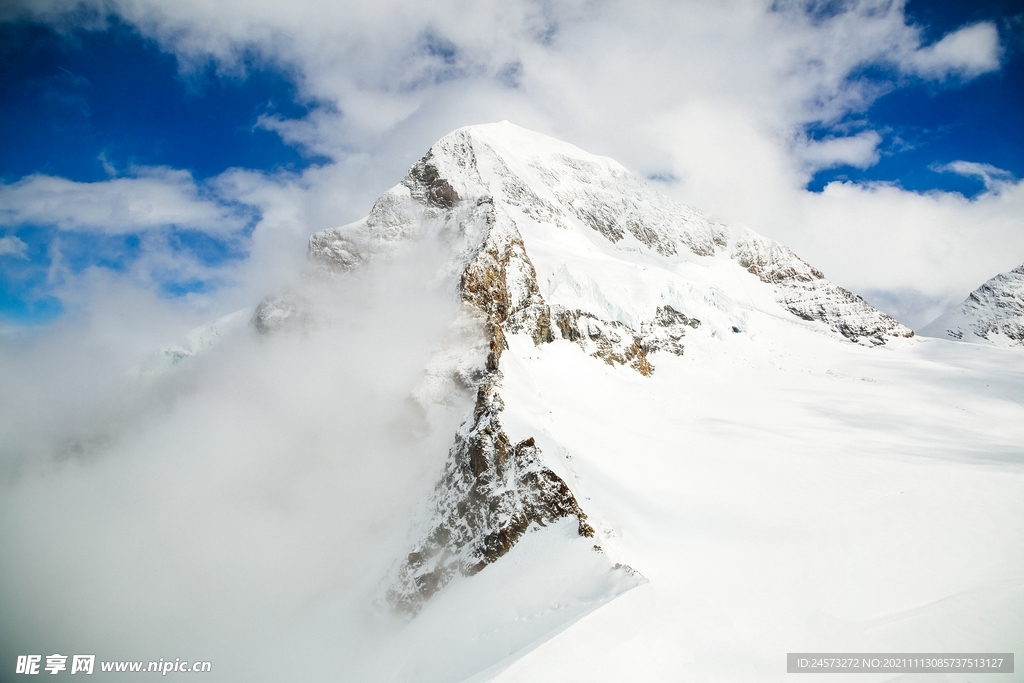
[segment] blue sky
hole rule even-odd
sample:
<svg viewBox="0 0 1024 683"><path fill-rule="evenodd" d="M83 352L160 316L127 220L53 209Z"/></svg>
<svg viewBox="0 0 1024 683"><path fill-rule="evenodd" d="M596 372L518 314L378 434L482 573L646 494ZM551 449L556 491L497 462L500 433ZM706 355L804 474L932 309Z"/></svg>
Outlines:
<svg viewBox="0 0 1024 683"><path fill-rule="evenodd" d="M843 166L819 171L808 186L817 191L834 179L861 181L893 181L908 189L917 191L940 190L959 192L970 197L984 190L982 179L940 171L942 166L959 159L969 159L1009 171L1017 178L1024 176L1024 25L1012 19L1021 12L1021 3L1002 0L995 2L909 2L907 8L908 19L925 28L926 40L937 41L948 32L967 24L983 20L994 20L1000 27L1004 51L1001 69L964 82L955 78L938 83L918 78L901 78L889 70L864 75L885 84L888 92L875 101L867 111L851 113L841 123L843 128L870 128L883 134L880 161L866 169ZM809 132L816 137L832 134L837 125L812 127Z"/></svg>
<svg viewBox="0 0 1024 683"><path fill-rule="evenodd" d="M233 167L296 172L330 160L284 143L279 135L257 124L261 116L296 118L307 115L316 104L299 100L291 75L248 60L232 73L219 73L214 62L183 74L175 57L115 17L104 30L79 29L64 33L42 23L23 21L0 24L0 120L0 180L8 185L32 174L57 176L86 184L132 174L136 167L168 167L186 170L200 182ZM143 254L139 234L105 235L86 232L61 232L52 225L24 223L4 227L4 236L14 236L25 245L24 259L4 258L0 272L0 314L13 321L40 322L60 315L65 308L54 294L53 251L59 249L62 265L72 276L92 267L123 273ZM254 212L239 234L211 235L188 224L163 226L160 236L168 248L212 267L246 257L246 233L258 216ZM171 273L156 284L163 295L176 296L218 286L217 279L177 278Z"/></svg>
<svg viewBox="0 0 1024 683"><path fill-rule="evenodd" d="M370 31L330 38L340 43L334 69L353 75L339 86L324 75L332 72L293 44L290 53L268 36L292 36L297 29L279 16L264 20L280 29L230 39L229 58L216 42L216 27L171 25L173 30L128 15L122 16L17 14L0 23L0 119L0 244L0 319L9 324L42 324L68 312L66 290L89 272L130 280L166 299L213 292L231 285L236 267L249 260L254 232L261 224L267 203L224 189L228 169L248 169L267 182L309 186L319 169L342 168L351 154L387 155L387 144L368 147L362 143L415 127L422 148L467 117L512 118L525 110L551 132L588 131L598 151L641 149L625 136L610 103L605 125L582 100L578 112L561 115L537 84L544 74L529 61L538 49L565 56L572 45L572 29L587 26L587 17L568 15L529 24L534 40L512 46L505 55L474 58L472 38L439 34L437 18L427 17L403 45L399 28L390 54L373 56ZM1015 182L1024 175L1024 17L1019 2L913 2L907 3L902 20L919 32L921 51L964 26L985 22L999 31L1000 66L977 73L950 69L937 75L911 71L892 58L853 59L832 88L872 93L861 103L795 119L787 128L812 143L869 133L878 137L874 156L820 163L795 191L818 193L835 180L866 187L879 182L917 194L950 191L972 200L990 191L995 181ZM839 16L866 23L871 12L856 13L845 3L804 4L808 29ZM105 209L110 196L130 207ZM677 168L663 173L666 178L689 177ZM311 44L317 36L315 21L307 21ZM442 114L435 113L443 96L451 99ZM409 159L391 160L384 166L399 167ZM667 96L657 106L676 106ZM191 30L201 47L187 42ZM815 249L810 239L801 253Z"/></svg>
<svg viewBox="0 0 1024 683"><path fill-rule="evenodd" d="M0 44L3 54L1 113L7 124L0 133L0 144L4 148L2 179L8 183L31 173L43 173L94 182L133 165L166 166L189 169L197 179L209 178L232 166L266 169L281 167L300 169L312 162L299 151L282 143L278 135L256 126L260 115L277 114L290 118L305 116L313 104L297 102L295 87L288 74L262 68L258 63L245 64L245 73L219 75L212 63L198 72L181 76L176 58L117 20L105 31L79 30L65 36L44 25L21 22L0 25Z"/></svg>

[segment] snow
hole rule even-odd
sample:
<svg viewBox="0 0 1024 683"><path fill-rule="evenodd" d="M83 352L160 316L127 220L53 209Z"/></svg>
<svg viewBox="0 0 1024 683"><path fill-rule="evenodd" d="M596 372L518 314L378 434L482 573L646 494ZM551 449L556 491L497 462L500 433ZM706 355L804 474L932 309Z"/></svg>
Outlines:
<svg viewBox="0 0 1024 683"><path fill-rule="evenodd" d="M360 674L366 680L405 680L430 683L468 679L485 680L546 639L645 580L635 573L611 569L603 554L594 550L593 543L577 535L575 521L564 520L526 535L506 556L480 574L454 580Z"/></svg>
<svg viewBox="0 0 1024 683"><path fill-rule="evenodd" d="M650 581L559 634L509 667L495 681L696 680L783 680L786 652L1020 651L1024 641L1022 461L1024 438L1024 365L1008 350L987 348L968 353L943 341L909 342L899 348L880 350L838 344L806 332L752 320L758 340L689 335L686 357L655 355L658 371L648 380L616 367L587 372L590 361L564 342L550 344L506 378L507 395L540 395L550 414L521 419L570 454L584 505L612 548Z"/></svg>

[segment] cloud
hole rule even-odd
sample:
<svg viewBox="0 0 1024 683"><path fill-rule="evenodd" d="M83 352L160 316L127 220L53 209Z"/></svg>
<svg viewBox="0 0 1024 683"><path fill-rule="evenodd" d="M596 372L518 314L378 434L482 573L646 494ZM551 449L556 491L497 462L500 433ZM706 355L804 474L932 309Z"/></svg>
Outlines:
<svg viewBox="0 0 1024 683"><path fill-rule="evenodd" d="M249 292L270 290L301 260L306 235L316 230L356 219L438 138L461 125L507 119L620 160L641 175L667 174L680 180L663 188L675 197L785 241L846 286L864 291L907 291L911 279L929 302L937 297L952 303L992 274L1024 259L1008 204L984 196L960 206L957 198L867 185L815 195L805 189L815 170L845 164L865 168L878 160L880 131L836 124L854 119L909 74L948 88L1000 67L999 33L990 21L963 27L926 46L922 28L909 23L901 2L860 0L823 5L800 0L703 2L601 0L552 3L536 0L413 3L391 0L373 4L296 0L284 6L268 0L222 2L134 0L89 3L49 0L23 3L18 10L56 23L83 16L81 7L94 7L93 19L114 13L177 55L184 70L214 63L224 73L241 73L253 58L291 75L303 100L321 103L302 119L262 118L259 125L336 162L295 175L267 176L253 171L232 171L194 191L184 182L176 195L196 212L196 223L212 231L235 202L256 206L263 217L253 229L251 258L235 274ZM920 259L919 228L954 203L958 220L986 234L986 242L951 228L926 237L943 243L930 249L944 258ZM884 234L877 232L879 214L903 217ZM881 241L852 250L838 246L871 238ZM807 128L826 131L824 138L808 141Z"/></svg>
<svg viewBox="0 0 1024 683"><path fill-rule="evenodd" d="M387 637L390 625L372 606L389 565L406 550L409 522L432 488L458 424L472 404L472 396L453 396L451 406L417 404L408 397L424 380L423 370L456 310L456 303L435 275L445 255L421 248L397 253L390 264L363 270L358 277L305 286L310 307L327 313L316 330L256 338L244 324L206 353L171 367L166 374L139 378L127 371L161 346L178 340L172 328L189 323L185 307L110 283L102 310L13 340L0 338L0 544L0 653L6 661L17 652L81 650L105 659L212 659L217 681L286 680L301 664L304 680L372 680L348 669ZM328 671L318 671L325 650L332 653Z"/></svg>
<svg viewBox="0 0 1024 683"><path fill-rule="evenodd" d="M951 75L958 75L968 79L999 68L1000 62L1000 47L998 30L991 22L980 22L960 29L947 35L932 45L913 51L902 62L902 66L909 72L931 78L941 78Z"/></svg>
<svg viewBox="0 0 1024 683"><path fill-rule="evenodd" d="M25 252L28 246L16 236L11 235L0 238L0 256L10 255L20 258L26 258Z"/></svg>
<svg viewBox="0 0 1024 683"><path fill-rule="evenodd" d="M875 131L869 130L853 136L827 138L819 141L808 141L799 151L810 172L845 165L861 168L866 168L876 164L880 156L877 148L883 138Z"/></svg>
<svg viewBox="0 0 1024 683"><path fill-rule="evenodd" d="M54 226L62 230L110 233L134 233L171 226L221 233L239 230L246 225L248 217L239 207L226 204L196 184L188 172L164 168L135 169L134 176L89 183L42 175L30 175L12 184L0 185L0 225L39 225Z"/></svg>
<svg viewBox="0 0 1024 683"><path fill-rule="evenodd" d="M1012 173L989 164L958 160L946 164L933 166L932 170L939 172L948 172L967 177L974 177L980 179L984 184L987 191L996 191L1013 183L1014 178Z"/></svg>
<svg viewBox="0 0 1024 683"><path fill-rule="evenodd" d="M847 182L831 182L822 193L802 196L795 210L813 230L802 230L788 241L798 253L816 253L815 264L831 277L860 293L884 290L877 301L899 315L911 326L921 327L948 307L964 299L968 293L997 273L1007 271L1024 261L1024 233L1021 229L1019 216L1024 215L1024 182L1002 184L998 191L986 191L969 200L958 193L935 192L923 193L909 192L889 183L859 184ZM777 221L778 231L785 231L781 216ZM884 279L885 288L873 284Z"/></svg>
<svg viewBox="0 0 1024 683"><path fill-rule="evenodd" d="M90 645L105 656L130 659L216 652L226 679L289 678L317 647L355 651L373 642L373 625L337 616L360 614L384 565L402 552L410 507L428 492L458 419L423 414L406 400L452 311L425 276L433 273L422 254L405 255L363 289L348 283L312 297L341 318L317 334L231 341L154 387L126 383L125 371L205 320L248 306L285 287L302 265L310 232L358 219L436 139L460 125L506 119L616 158L640 174L678 179L661 190L781 240L832 278L917 326L994 274L1024 262L1024 185L983 164L955 162L943 170L978 175L990 189L969 200L956 193L911 193L893 184L830 183L821 194L805 190L813 170L841 164L867 167L878 158L879 132L862 129L808 141L807 126L829 127L862 111L897 82L865 78L865 67L879 65L928 79L968 78L998 67L998 42L988 24L974 25L925 47L897 1L836 2L836 12L815 16L804 2L544 1L331 2L102 0L90 22L115 13L177 55L185 70L213 62L224 72L242 72L248 59L260 59L295 78L302 98L325 104L301 120L261 119L261 125L335 161L294 174L232 169L202 184L174 169L136 169L132 175L90 184L37 175L0 187L0 226L33 223L59 227L47 276L73 314L47 328L0 335L0 577L0 644L26 652ZM82 234L140 233L141 255L124 274L92 268L74 275L62 258L61 241ZM213 267L167 244L172 224L226 239L251 226L246 258ZM35 0L1 9L65 23L86 17L77 1ZM157 283L217 278L220 287L175 298L160 297ZM0 239L0 254L24 255L25 245L14 236Z"/></svg>

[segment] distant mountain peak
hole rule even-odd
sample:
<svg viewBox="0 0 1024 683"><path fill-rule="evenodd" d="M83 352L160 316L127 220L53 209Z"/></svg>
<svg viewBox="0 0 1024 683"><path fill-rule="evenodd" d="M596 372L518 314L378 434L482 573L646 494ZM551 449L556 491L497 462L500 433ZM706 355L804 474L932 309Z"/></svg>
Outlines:
<svg viewBox="0 0 1024 683"><path fill-rule="evenodd" d="M1013 346L1024 343L1024 264L1010 271L996 275L972 292L963 302L920 330L923 335L962 341Z"/></svg>

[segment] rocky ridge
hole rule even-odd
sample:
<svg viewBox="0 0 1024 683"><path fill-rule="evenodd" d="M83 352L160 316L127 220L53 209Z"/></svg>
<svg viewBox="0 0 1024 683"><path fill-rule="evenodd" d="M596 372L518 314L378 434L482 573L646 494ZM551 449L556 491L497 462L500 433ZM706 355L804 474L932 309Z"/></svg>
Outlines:
<svg viewBox="0 0 1024 683"><path fill-rule="evenodd" d="M447 216L461 234L483 234L482 241L460 274L458 290L463 304L481 319L488 352L484 364L469 376L477 377L474 411L459 428L431 500L428 521L412 551L399 564L386 595L390 603L406 613L415 614L429 598L457 575L471 576L504 555L529 529L546 526L566 517L577 517L579 536L594 537L595 532L569 485L545 464L543 455L532 437L513 444L502 427L501 356L507 348L506 334L525 334L538 346L561 338L579 344L585 351L609 364L624 364L647 376L654 370L646 356L657 349L682 354L682 327L696 327L700 323L666 306L640 333L619 322L602 320L590 313L549 306L541 295L535 270L514 222L489 196L475 199L472 210ZM403 182L414 201L451 211L458 197L447 183L438 191L428 185L444 182L426 158ZM445 206L437 207L435 197L440 197ZM626 566L615 570L631 572Z"/></svg>
<svg viewBox="0 0 1024 683"><path fill-rule="evenodd" d="M733 257L744 269L775 288L777 301L787 310L801 319L822 322L834 331L853 341L865 340L874 345L884 344L889 337L913 337L913 331L869 304L861 297L827 280L822 273L805 262L785 246L746 230L746 234L733 247Z"/></svg>

